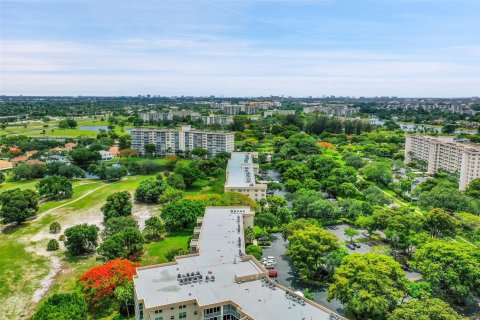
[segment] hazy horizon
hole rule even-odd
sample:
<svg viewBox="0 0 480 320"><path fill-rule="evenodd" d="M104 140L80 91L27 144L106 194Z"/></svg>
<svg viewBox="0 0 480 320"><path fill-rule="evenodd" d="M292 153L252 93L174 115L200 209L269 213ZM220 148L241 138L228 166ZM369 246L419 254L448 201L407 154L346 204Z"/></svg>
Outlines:
<svg viewBox="0 0 480 320"><path fill-rule="evenodd" d="M382 1L378 0L258 1L126 1L1 0L0 5L0 95L49 96L134 96L147 94L165 96L205 96L254 97L275 95L288 97L353 96L357 97L394 96L401 98L467 98L480 95L480 2L472 0L400 0Z"/></svg>

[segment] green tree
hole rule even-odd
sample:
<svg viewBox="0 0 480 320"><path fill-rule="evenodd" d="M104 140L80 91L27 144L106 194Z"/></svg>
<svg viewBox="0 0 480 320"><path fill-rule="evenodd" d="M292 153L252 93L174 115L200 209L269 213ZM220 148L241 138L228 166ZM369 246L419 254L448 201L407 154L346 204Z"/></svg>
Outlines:
<svg viewBox="0 0 480 320"><path fill-rule="evenodd" d="M448 299L453 299L457 302L462 303L472 295L478 295L480 291L480 253L478 248L469 245L462 242L439 240L433 240L426 243L416 250L413 255L414 260L413 265L422 275L425 281L430 283L434 292Z"/></svg>
<svg viewBox="0 0 480 320"><path fill-rule="evenodd" d="M287 202L284 197L278 196L272 196L266 198L269 206L269 212L277 216L279 209L287 206Z"/></svg>
<svg viewBox="0 0 480 320"><path fill-rule="evenodd" d="M321 199L314 202L310 204L307 208L306 215L305 217L310 218L315 218L323 220L331 221L339 218L340 213L339 209L337 205L330 201Z"/></svg>
<svg viewBox="0 0 480 320"><path fill-rule="evenodd" d="M353 238L359 235L359 232L356 230L352 228L346 228L344 231L344 235L350 238L350 242L353 243Z"/></svg>
<svg viewBox="0 0 480 320"><path fill-rule="evenodd" d="M288 238L289 240L289 248L287 252L295 266L299 269L301 274L306 277L312 279L318 278L327 273L327 259L328 255L341 248L337 237L317 226L311 225L301 229L294 230Z"/></svg>
<svg viewBox="0 0 480 320"><path fill-rule="evenodd" d="M166 204L174 202L179 200L183 197L185 193L183 190L179 190L168 187L169 188L166 188L162 195L160 195L159 199L159 203L164 204Z"/></svg>
<svg viewBox="0 0 480 320"><path fill-rule="evenodd" d="M449 134L451 134L455 132L457 126L456 125L452 123L447 123L449 124L445 124L442 128L442 133Z"/></svg>
<svg viewBox="0 0 480 320"><path fill-rule="evenodd" d="M157 151L156 149L156 145L151 143L147 144L144 145L144 150L146 155L151 156Z"/></svg>
<svg viewBox="0 0 480 320"><path fill-rule="evenodd" d="M88 315L88 305L83 296L77 292L73 292L71 293L63 293L55 294L50 297L43 303L38 311L34 315L30 320L86 320Z"/></svg>
<svg viewBox="0 0 480 320"><path fill-rule="evenodd" d="M47 251L55 251L59 249L59 244L57 240L55 239L50 239L47 245Z"/></svg>
<svg viewBox="0 0 480 320"><path fill-rule="evenodd" d="M59 233L61 231L61 227L60 223L59 223L55 221L50 224L49 229L50 233L55 234Z"/></svg>
<svg viewBox="0 0 480 320"><path fill-rule="evenodd" d="M105 239L123 230L123 229L131 227L132 228L139 228L137 221L134 220L132 216L121 216L119 217L113 217L104 222L105 227L102 233L103 238Z"/></svg>
<svg viewBox="0 0 480 320"><path fill-rule="evenodd" d="M364 167L363 171L364 177L368 180L374 181L385 186L387 186L393 181L393 177L391 169L389 163L379 162L371 163Z"/></svg>
<svg viewBox="0 0 480 320"><path fill-rule="evenodd" d="M0 217L3 218L3 223L13 223L11 222L21 223L32 217L36 215L38 211L38 197L36 193L32 190L28 189L22 190L18 188L14 189L5 191L0 194Z"/></svg>
<svg viewBox="0 0 480 320"><path fill-rule="evenodd" d="M202 177L202 172L199 170L198 165L196 162L190 162L189 164L185 164L185 163L180 161L176 163L174 172L177 174L181 175L187 188L191 186L196 180Z"/></svg>
<svg viewBox="0 0 480 320"><path fill-rule="evenodd" d="M15 166L12 171L13 171L13 180L17 181L22 179L31 180L44 177L45 175L46 169L45 165L41 164L33 164L33 165L25 163L20 163Z"/></svg>
<svg viewBox="0 0 480 320"><path fill-rule="evenodd" d="M472 199L460 191L455 189L441 186L436 186L430 191L422 192L419 198L419 204L423 209L440 208L445 210L449 212L462 212L460 211L476 213L476 209Z"/></svg>
<svg viewBox="0 0 480 320"><path fill-rule="evenodd" d="M186 186L183 178L181 175L173 173L174 174L170 174L167 178L166 181L168 185L175 189L181 190L185 190Z"/></svg>
<svg viewBox="0 0 480 320"><path fill-rule="evenodd" d="M429 211L424 214L424 219L423 226L425 230L429 232L432 237L440 238L441 237L446 237L455 235L457 227L457 223L455 219L448 213L442 209L436 208Z"/></svg>
<svg viewBox="0 0 480 320"><path fill-rule="evenodd" d="M93 162L96 162L101 160L101 156L99 152L97 151L92 151L88 149L84 148L77 148L71 151L70 152L70 156L74 163L81 167L85 168L86 167Z"/></svg>
<svg viewBox="0 0 480 320"><path fill-rule="evenodd" d="M165 236L166 230L165 223L158 217L156 216L152 216L145 221L145 227L143 231L145 236L148 240L158 240Z"/></svg>
<svg viewBox="0 0 480 320"><path fill-rule="evenodd" d="M393 311L393 312L388 318L388 320L460 320L465 319L456 313L448 304L441 300L436 298L430 298L428 299L413 299L401 305Z"/></svg>
<svg viewBox="0 0 480 320"><path fill-rule="evenodd" d="M62 199L69 198L73 195L73 191L72 184L67 178L61 176L57 176L49 176L42 179L40 181L36 186L40 195L48 199L52 199L57 200Z"/></svg>
<svg viewBox="0 0 480 320"><path fill-rule="evenodd" d="M66 229L64 233L66 238L65 245L68 251L73 255L77 255L90 252L94 250L97 246L98 232L99 228L95 225L81 224Z"/></svg>
<svg viewBox="0 0 480 320"><path fill-rule="evenodd" d="M392 203L392 202L381 190L374 186L369 187L363 191L363 194L366 200L367 201L373 205L386 205Z"/></svg>
<svg viewBox="0 0 480 320"><path fill-rule="evenodd" d="M473 198L480 199L480 178L476 178L470 182L465 192L467 195Z"/></svg>
<svg viewBox="0 0 480 320"><path fill-rule="evenodd" d="M135 200L139 202L146 203L158 203L160 197L165 190L167 186L163 181L152 179L148 179L141 182L137 188L135 192Z"/></svg>
<svg viewBox="0 0 480 320"><path fill-rule="evenodd" d="M336 270L333 277L333 281L329 288L327 300L337 299L343 303L351 313L358 317L364 318L385 318L397 305L402 298L406 295L408 288L408 282L403 271L398 263L391 258L381 254L368 253L363 255L355 253L344 258L341 264Z"/></svg>
<svg viewBox="0 0 480 320"><path fill-rule="evenodd" d="M192 149L191 154L200 158L206 158L209 154L208 150L205 149L200 147L196 147Z"/></svg>
<svg viewBox="0 0 480 320"><path fill-rule="evenodd" d="M280 225L280 219L278 218L274 215L270 213L262 213L264 214L255 215L254 222L255 220L255 225L268 229L276 227Z"/></svg>
<svg viewBox="0 0 480 320"><path fill-rule="evenodd" d="M248 245L245 250L246 250L246 253L253 256L258 260L261 260L263 254L263 250L261 247L254 245Z"/></svg>
<svg viewBox="0 0 480 320"><path fill-rule="evenodd" d="M131 260L139 256L142 252L143 248L144 240L143 236L138 228L127 227L121 231L114 234L106 239L100 246L98 250L99 255L105 260L112 260L118 258L125 258Z"/></svg>
<svg viewBox="0 0 480 320"><path fill-rule="evenodd" d="M192 228L196 223L197 217L203 216L205 210L205 206L202 202L186 199L182 199L173 203L172 203L165 206L162 211L161 216L165 222L166 226L171 230L175 230L181 228Z"/></svg>
<svg viewBox="0 0 480 320"><path fill-rule="evenodd" d="M313 190L300 189L294 193L289 197L292 203L293 210L295 211L296 216L300 217L307 216L307 209L310 204L318 200L323 198L321 194Z"/></svg>
<svg viewBox="0 0 480 320"><path fill-rule="evenodd" d="M116 287L114 291L114 295L116 299L120 304L120 312L123 316L124 315L126 314L129 319L130 317L130 309L133 309L134 303L134 293L133 282L128 282L123 285L119 286Z"/></svg>
<svg viewBox="0 0 480 320"><path fill-rule="evenodd" d="M105 205L101 206L101 210L104 216L104 222L114 217L130 216L132 211L131 194L127 191L123 191L121 192L117 192L108 196Z"/></svg>

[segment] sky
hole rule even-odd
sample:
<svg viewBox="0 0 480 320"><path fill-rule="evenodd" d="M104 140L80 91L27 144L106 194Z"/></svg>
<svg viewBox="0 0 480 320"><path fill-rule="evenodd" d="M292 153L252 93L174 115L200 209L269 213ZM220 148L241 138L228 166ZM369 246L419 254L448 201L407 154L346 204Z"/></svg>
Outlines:
<svg viewBox="0 0 480 320"><path fill-rule="evenodd" d="M147 94L166 96L180 95L253 96L281 95L298 97L331 95L342 96L467 97L480 95L480 0L390 0L238 1L86 0L0 0L0 95L89 95L106 96Z"/></svg>

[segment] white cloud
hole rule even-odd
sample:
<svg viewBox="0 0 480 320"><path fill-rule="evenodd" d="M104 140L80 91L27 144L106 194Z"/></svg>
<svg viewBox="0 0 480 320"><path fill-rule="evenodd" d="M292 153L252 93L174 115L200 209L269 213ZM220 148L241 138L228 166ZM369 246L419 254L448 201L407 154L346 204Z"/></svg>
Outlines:
<svg viewBox="0 0 480 320"><path fill-rule="evenodd" d="M363 96L378 95L417 96L466 96L477 95L480 84L480 64L455 61L448 50L443 54L437 51L434 57L427 55L403 55L364 50L298 50L264 49L258 42L210 37L193 39L184 37L149 39L139 38L99 43L84 43L68 41L11 41L3 40L0 44L0 94L48 95L65 94L78 95L134 95L141 93L168 95L180 94L193 95L218 94L246 96L257 95L282 94L298 96L330 94ZM459 52L470 59L476 56L478 47Z"/></svg>

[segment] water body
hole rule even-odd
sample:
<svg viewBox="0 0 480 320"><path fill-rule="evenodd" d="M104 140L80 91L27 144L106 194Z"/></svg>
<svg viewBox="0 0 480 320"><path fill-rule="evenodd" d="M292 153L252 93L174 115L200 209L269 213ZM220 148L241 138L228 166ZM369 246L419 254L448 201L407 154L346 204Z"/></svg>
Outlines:
<svg viewBox="0 0 480 320"><path fill-rule="evenodd" d="M328 302L326 298L327 294L327 288L314 285L303 282L299 277L290 259L286 254L288 247L288 242L284 241L280 233L273 234L274 240L270 243L273 245L269 248L263 248L264 256L274 256L276 260L277 265L275 269L278 271L278 277L277 279L280 284L292 289L295 291L303 291L308 288L313 293L314 301L341 315L346 315L346 309L339 301L335 300Z"/></svg>
<svg viewBox="0 0 480 320"><path fill-rule="evenodd" d="M442 128L437 127L429 125L421 124L408 124L395 122L401 127L402 130L407 131L427 131L441 133L442 129ZM458 134L464 133L465 134L476 134L476 132L474 131L460 130L456 130L455 133ZM383 126L385 122L377 118L373 118L371 119L374 124L382 125Z"/></svg>
<svg viewBox="0 0 480 320"><path fill-rule="evenodd" d="M92 131L99 132L101 130L109 131L108 130L108 126L98 125L94 125L96 126L80 126L79 129L82 130Z"/></svg>

